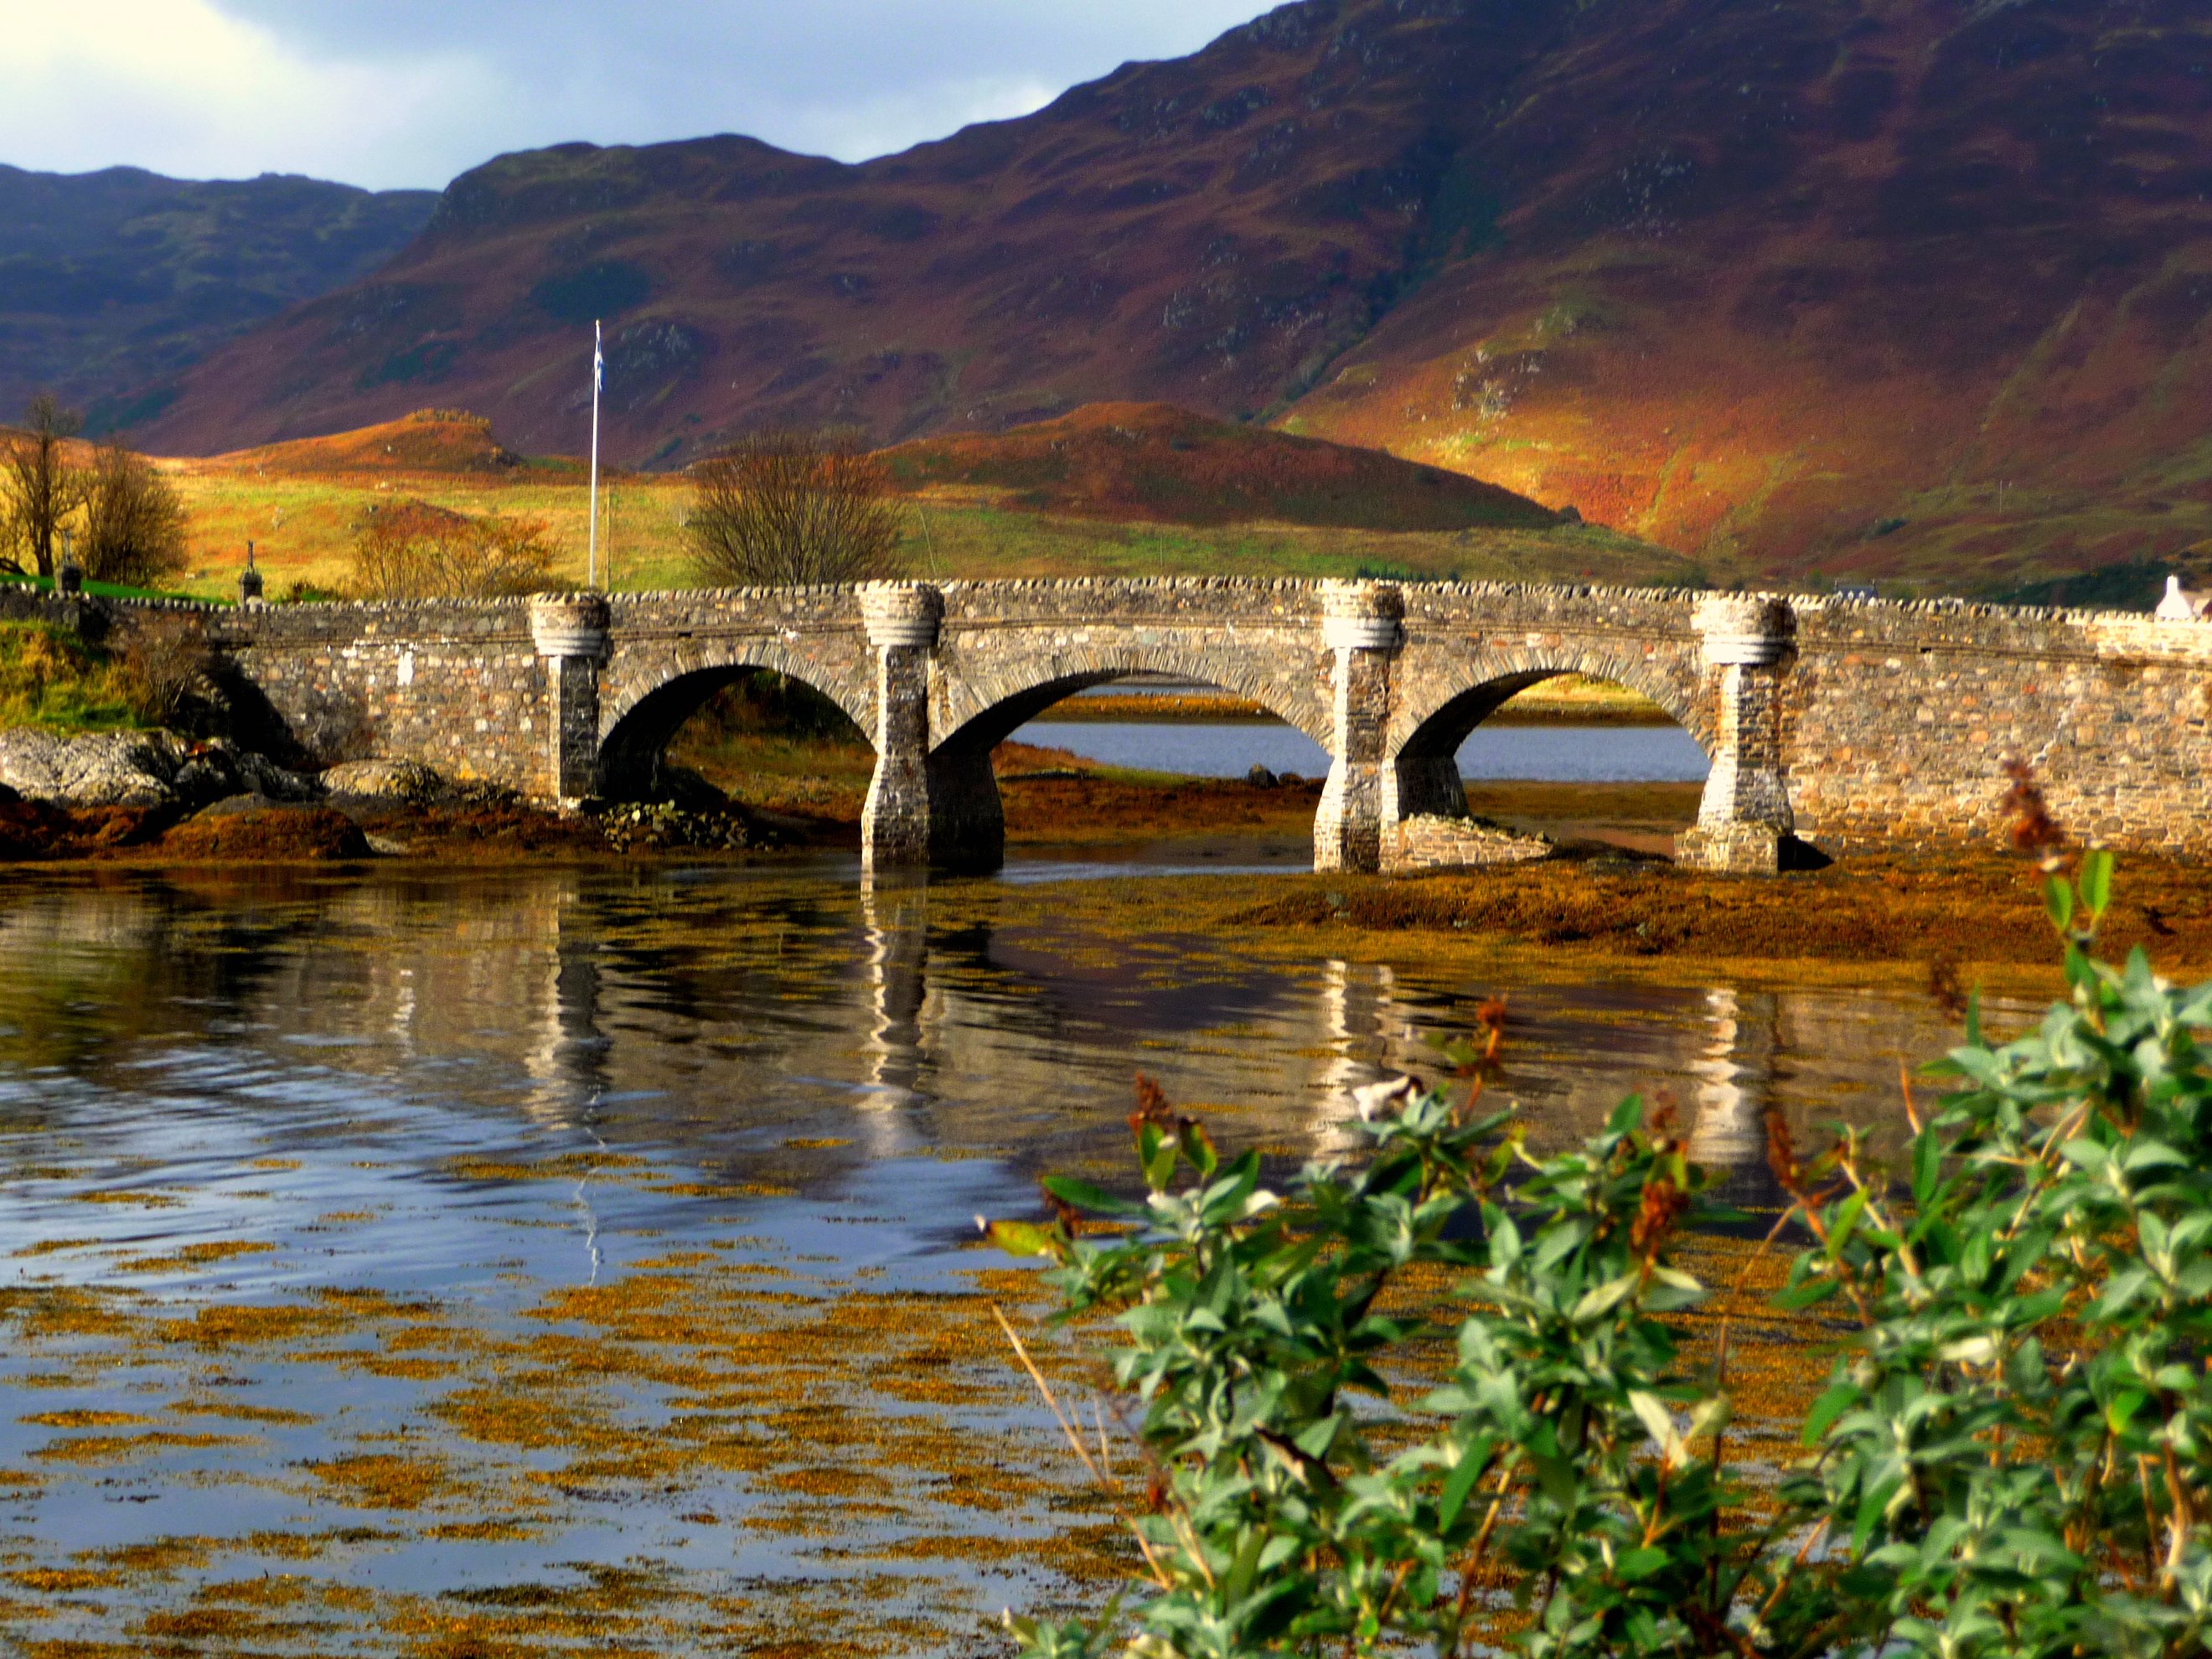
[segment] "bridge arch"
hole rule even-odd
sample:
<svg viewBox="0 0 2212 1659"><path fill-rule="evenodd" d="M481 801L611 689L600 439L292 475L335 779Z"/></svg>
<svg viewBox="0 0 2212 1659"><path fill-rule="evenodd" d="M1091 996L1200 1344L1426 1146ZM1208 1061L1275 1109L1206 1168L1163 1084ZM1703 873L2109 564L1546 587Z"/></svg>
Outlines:
<svg viewBox="0 0 2212 1659"><path fill-rule="evenodd" d="M945 698L951 708L933 708L933 721L944 717L949 729L933 743L925 768L933 845L939 863L995 868L1002 855L1005 835L1003 808L990 758L998 744L1048 708L1079 691L1142 673L1167 675L1210 685L1246 698L1316 740L1326 752L1333 750L1328 656L1316 653L1302 684L1295 663L1279 674L1259 672L1226 656L1176 646L1109 640L1088 648L1022 654L998 666L963 661Z"/></svg>
<svg viewBox="0 0 2212 1659"><path fill-rule="evenodd" d="M779 638L765 637L716 643L709 648L635 655L627 662L620 651L609 666L610 693L601 701L599 769L600 793L613 799L629 799L650 793L665 748L683 726L726 688L757 672L775 672L802 684L823 696L854 720L864 741L874 742L873 674L842 671L812 656L792 650Z"/></svg>
<svg viewBox="0 0 2212 1659"><path fill-rule="evenodd" d="M1698 696L1700 678L1693 648L1675 663L1565 642L1556 645L1486 648L1431 668L1409 688L1395 714L1386 755L1384 815L1386 824L1424 815L1460 817L1468 810L1455 757L1472 732L1514 696L1548 679L1571 674L1614 684L1647 697L1692 738L1711 762L1717 754L1713 712Z"/></svg>
<svg viewBox="0 0 2212 1659"><path fill-rule="evenodd" d="M951 711L957 723L933 744L933 751L948 755L988 751L1052 706L1077 692L1140 674L1157 674L1206 684L1244 698L1314 739L1326 752L1334 747L1327 656L1319 656L1304 685L1296 676L1258 673L1243 662L1196 650L1132 643L1106 643L1088 651L1060 651L1018 661L997 672L964 673L963 706Z"/></svg>

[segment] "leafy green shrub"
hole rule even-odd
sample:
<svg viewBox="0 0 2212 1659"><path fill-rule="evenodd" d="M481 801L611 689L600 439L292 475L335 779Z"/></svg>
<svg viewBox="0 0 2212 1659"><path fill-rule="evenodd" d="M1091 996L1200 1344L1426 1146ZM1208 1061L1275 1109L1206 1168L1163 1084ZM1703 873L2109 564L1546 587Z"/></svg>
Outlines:
<svg viewBox="0 0 2212 1659"><path fill-rule="evenodd" d="M1784 1302L1841 1317L1831 1383L1804 1419L1802 1463L1760 1480L1729 1464L1727 1363L1694 1369L1682 1358L1681 1316L1708 1294L1670 1249L1680 1227L1717 1218L1667 1117L1630 1099L1579 1149L1538 1158L1505 1117L1435 1091L1376 1102L1364 1158L1309 1164L1279 1194L1263 1187L1256 1153L1224 1167L1202 1128L1150 1093L1131 1121L1149 1194L1134 1203L1071 1179L1048 1181L1060 1219L993 1228L1006 1249L1053 1256L1069 1314L1113 1310L1122 1333L1113 1370L1148 1480L1129 1493L1095 1465L1141 1546L1146 1589L1093 1625L1008 1620L1025 1659L1073 1659L1115 1649L1153 1656L1498 1650L1545 1656L2198 1654L2212 1613L2212 1070L2199 1037L2212 1023L2212 988L2173 988L2139 954L2116 969L2087 950L2110 892L2110 857L2090 854L2076 882L2050 880L2071 992L2030 1035L1994 1046L1970 1012L1966 1042L1936 1070L1956 1085L1916 1127L1901 1185L1873 1163L1856 1133L1803 1159L1776 1117L1770 1152L1801 1233ZM1456 1273L1464 1313L1422 1311L1402 1283L1424 1266ZM1086 1231L1086 1216L1121 1224L1105 1238Z"/></svg>

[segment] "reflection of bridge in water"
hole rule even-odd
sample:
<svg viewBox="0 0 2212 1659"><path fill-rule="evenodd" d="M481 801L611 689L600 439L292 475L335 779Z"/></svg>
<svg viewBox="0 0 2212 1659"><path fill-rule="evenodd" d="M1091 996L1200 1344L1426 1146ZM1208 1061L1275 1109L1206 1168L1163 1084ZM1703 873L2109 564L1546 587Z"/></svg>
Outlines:
<svg viewBox="0 0 2212 1659"><path fill-rule="evenodd" d="M1023 905L998 920L988 889L934 896L927 885L738 875L673 885L665 877L531 872L463 883L385 880L306 889L280 902L257 899L252 940L222 898L150 886L27 896L0 906L0 974L60 957L147 994L149 1030L173 1030L175 995L186 994L238 1042L271 1025L317 1040L316 1063L392 1075L411 1093L454 1087L478 1110L519 1111L550 1130L772 1163L789 1138L842 1144L805 1162L805 1172L933 1151L1001 1156L1025 1166L1123 1160L1130 1074L1141 1068L1235 1140L1296 1156L1340 1147L1352 1089L1400 1072L1439 1076L1429 1036L1464 1029L1486 985L1455 986L1341 959L1277 967L1226 962L1200 947L1090 935ZM1674 1100L1700 1160L1723 1172L1739 1200L1768 1198L1761 1115L1771 1103L1807 1137L1836 1118L1883 1124L1894 1115L1899 1057L1938 1054L1950 1038L1937 1012L1914 998L1821 988L1800 991L1598 986L1508 988L1510 1046L1492 1097L1516 1102L1544 1145L1592 1133L1627 1092ZM65 1024L33 1035L28 1011L0 1049L65 1036Z"/></svg>

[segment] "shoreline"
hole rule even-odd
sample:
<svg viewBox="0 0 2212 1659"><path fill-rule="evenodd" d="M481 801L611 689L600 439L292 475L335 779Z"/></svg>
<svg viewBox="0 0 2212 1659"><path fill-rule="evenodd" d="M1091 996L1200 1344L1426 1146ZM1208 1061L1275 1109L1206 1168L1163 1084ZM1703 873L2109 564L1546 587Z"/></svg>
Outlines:
<svg viewBox="0 0 2212 1659"><path fill-rule="evenodd" d="M1001 925L1052 928L1071 919L1135 939L1165 933L1227 939L1262 956L1421 963L1424 969L1531 981L1599 977L1642 982L1916 984L1942 1000L1975 983L2046 994L2058 983L2058 951L2033 862L1995 848L1948 853L1864 852L1815 872L1768 878L1714 876L1589 838L1530 864L1389 876L1313 872L1301 865L1317 786L1270 790L1207 780L1164 789L1092 775L1016 784L1007 790L1009 841L1018 878L936 876L928 880L933 909ZM387 808L349 817L325 805L227 815L239 838L194 852L155 842L95 847L78 856L0 863L14 896L117 880L228 887L285 880L489 879L722 866L808 880L808 865L857 853L857 824L775 816L791 836L777 848L615 849L594 821L526 810ZM2176 979L2212 970L2212 869L2141 854L2123 857L2100 949L2115 960L2139 944ZM1490 808L1555 809L1577 786L1486 787ZM404 843L397 855L332 851L338 825L362 838ZM1131 794L1151 797L1153 811L1119 816L1111 806ZM289 848L270 831L290 825L303 837ZM1627 808L1653 805L1616 787ZM1073 869L1063 878L1050 870L1060 853Z"/></svg>

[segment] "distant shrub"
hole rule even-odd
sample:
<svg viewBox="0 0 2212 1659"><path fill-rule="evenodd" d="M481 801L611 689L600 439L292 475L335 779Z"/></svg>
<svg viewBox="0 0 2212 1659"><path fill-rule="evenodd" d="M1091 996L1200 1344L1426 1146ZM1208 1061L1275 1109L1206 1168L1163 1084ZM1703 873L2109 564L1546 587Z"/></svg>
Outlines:
<svg viewBox="0 0 2212 1659"><path fill-rule="evenodd" d="M358 532L351 551L351 586L356 597L367 599L481 599L540 592L550 586L554 546L545 521L492 514L477 518L418 501L404 501L375 511Z"/></svg>
<svg viewBox="0 0 2212 1659"><path fill-rule="evenodd" d="M1837 1352L1828 1386L1803 1418L1804 1461L1763 1477L1730 1460L1729 1370L1685 1358L1681 1317L1708 1297L1674 1251L1685 1224L1718 1218L1671 1121L1631 1098L1582 1146L1539 1158L1505 1115L1480 1110L1480 1079L1499 1039L1456 1050L1467 1091L1369 1091L1364 1157L1310 1164L1279 1192L1264 1186L1257 1152L1223 1164L1202 1127L1143 1088L1132 1126L1147 1196L1133 1202L1066 1177L1047 1182L1060 1219L993 1228L1006 1249L1053 1258L1069 1311L1110 1310L1121 1328L1113 1370L1137 1453L1092 1455L1068 1410L1046 1397L1139 1545L1143 1591L1129 1617L1118 1600L1097 1626L1007 1620L1025 1659L1499 1652L1576 1659L2200 1655L2212 1630L2212 987L2172 988L2136 952L2123 968L2092 960L2086 947L2111 896L2111 858L2094 853L2047 886L2071 993L2019 1041L1994 1045L1969 1011L1966 1042L1936 1071L1957 1089L1933 1102L1893 1177L1853 1133L1808 1158L1771 1115L1769 1157L1802 1231L1782 1304L1823 1310ZM1455 1276L1457 1309L1400 1287L1422 1267Z"/></svg>
<svg viewBox="0 0 2212 1659"><path fill-rule="evenodd" d="M896 574L905 516L882 464L850 434L773 431L750 434L691 468L695 500L684 532L700 578L714 585L766 586L846 582L879 579Z"/></svg>
<svg viewBox="0 0 2212 1659"><path fill-rule="evenodd" d="M130 586L150 586L183 568L188 556L188 517L179 495L166 476L148 458L128 450L116 439L100 445L83 480L82 564L87 580Z"/></svg>
<svg viewBox="0 0 2212 1659"><path fill-rule="evenodd" d="M63 533L84 500L85 469L76 458L71 441L82 428L82 414L62 408L52 393L40 392L30 401L20 428L0 436L0 571L53 577Z"/></svg>

